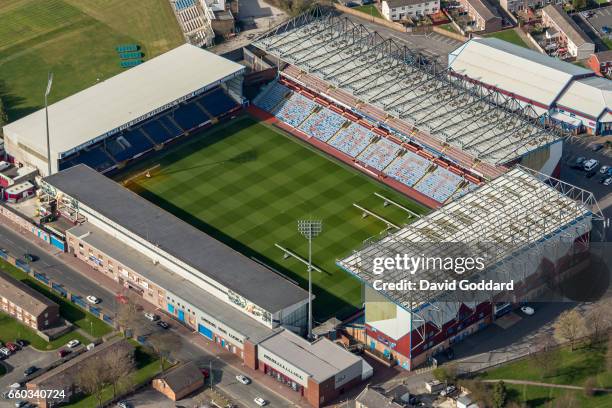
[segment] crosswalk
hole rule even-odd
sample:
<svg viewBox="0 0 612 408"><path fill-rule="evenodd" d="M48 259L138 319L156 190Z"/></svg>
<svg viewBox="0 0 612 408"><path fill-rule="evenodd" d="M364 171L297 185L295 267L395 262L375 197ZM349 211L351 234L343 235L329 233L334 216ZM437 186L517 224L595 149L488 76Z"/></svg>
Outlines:
<svg viewBox="0 0 612 408"><path fill-rule="evenodd" d="M435 32L431 32L426 34L427 38L431 39L456 47L460 46L462 43L459 41L454 39Z"/></svg>

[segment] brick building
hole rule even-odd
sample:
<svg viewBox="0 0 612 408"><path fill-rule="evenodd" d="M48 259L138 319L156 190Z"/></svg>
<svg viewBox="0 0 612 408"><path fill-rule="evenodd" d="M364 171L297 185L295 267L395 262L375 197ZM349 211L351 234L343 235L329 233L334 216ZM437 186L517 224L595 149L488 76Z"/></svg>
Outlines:
<svg viewBox="0 0 612 408"><path fill-rule="evenodd" d="M595 46L591 39L584 32L563 9L561 5L556 5L550 4L542 9L542 24L554 31L558 41L567 47L569 55L579 60L588 58L595 50Z"/></svg>
<svg viewBox="0 0 612 408"><path fill-rule="evenodd" d="M0 273L0 304L1 310L30 327L36 330L42 331L54 327L58 322L60 318L58 305L40 293L20 281L13 278L5 273Z"/></svg>
<svg viewBox="0 0 612 408"><path fill-rule="evenodd" d="M194 362L191 361L169 370L152 381L152 387L173 401L178 401L199 389L204 385L204 377Z"/></svg>
<svg viewBox="0 0 612 408"><path fill-rule="evenodd" d="M612 50L604 51L592 54L587 61L587 65L597 74L601 76L612 77Z"/></svg>

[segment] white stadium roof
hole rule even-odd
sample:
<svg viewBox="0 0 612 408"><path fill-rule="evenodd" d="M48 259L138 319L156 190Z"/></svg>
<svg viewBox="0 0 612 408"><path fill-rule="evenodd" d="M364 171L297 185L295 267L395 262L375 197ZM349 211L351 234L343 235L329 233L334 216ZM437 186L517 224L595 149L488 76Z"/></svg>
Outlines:
<svg viewBox="0 0 612 408"><path fill-rule="evenodd" d="M579 111L597 119L607 110L612 110L612 81L604 78L595 76L574 81L570 84L566 90L557 101L558 105ZM601 121L606 121L604 117Z"/></svg>
<svg viewBox="0 0 612 408"><path fill-rule="evenodd" d="M529 49L494 38L481 38L470 40L449 54L449 67L458 74L466 75L473 79L492 86L504 91L518 95L549 107L554 102L562 91L573 78L594 75L591 71L573 64L564 62Z"/></svg>
<svg viewBox="0 0 612 408"><path fill-rule="evenodd" d="M52 157L56 157L171 103L224 79L231 77L244 70L243 66L189 44L185 44L62 100L49 106L49 122ZM7 125L3 129L6 136L46 157L46 137L44 108Z"/></svg>

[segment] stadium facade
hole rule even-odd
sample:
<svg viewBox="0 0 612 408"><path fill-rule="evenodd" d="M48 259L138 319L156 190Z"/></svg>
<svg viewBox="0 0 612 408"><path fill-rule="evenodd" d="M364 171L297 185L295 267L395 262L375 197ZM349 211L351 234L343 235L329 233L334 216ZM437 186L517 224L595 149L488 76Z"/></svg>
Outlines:
<svg viewBox="0 0 612 408"><path fill-rule="evenodd" d="M283 24L256 40L253 45L278 63L280 83L294 92L285 92L273 84L254 100L255 105L275 116L283 126L320 148L385 181L397 181L408 188L408 194L430 207L438 207L457 198L486 181L498 177L517 163L549 175L559 175L562 150L562 134L547 126L531 105L524 105L511 96L503 94L489 86L478 86L468 79L454 75L412 50L332 12L315 9ZM310 118L327 108L366 128L364 137L345 137L343 130L354 125L341 122L335 133L311 131L313 124ZM461 177L451 194L436 194L440 184L447 190L448 183L439 182L440 177L426 181L428 174L438 172L445 179L450 179L443 169ZM429 162L415 179L404 176L415 171L414 167L401 162L414 159L414 152ZM396 146L383 148L387 153L374 149L385 161L371 156L369 147L383 138ZM306 115L295 114L297 108L306 109ZM316 103L303 102L302 95ZM329 123L327 112L322 122ZM322 146L320 142L331 145L332 149ZM434 201L421 198L423 194Z"/></svg>
<svg viewBox="0 0 612 408"><path fill-rule="evenodd" d="M593 194L518 165L510 171L461 198L374 242L370 242L338 262L339 266L364 283L366 345L408 370L428 362L432 357L511 310L513 304L536 299L547 289L549 283L564 275L579 271L583 264L574 262L585 255L594 220L604 220ZM483 271L462 274L461 279L471 281L514 282L511 293L494 287L481 294L464 292L460 294L444 288L434 290L420 287L416 290L395 290L391 287L378 288L374 282L382 278L372 269L373 259L401 254L420 257L424 244L429 248L426 253L431 256L451 257L465 254L465 246L486 254ZM391 270L383 279L389 282L399 282L412 276L438 283L450 277L447 272L433 268L419 268L414 275L403 270Z"/></svg>
<svg viewBox="0 0 612 408"><path fill-rule="evenodd" d="M567 131L589 133L603 136L612 134L612 81L596 75L593 71L495 38L479 38L470 40L449 54L448 66L452 74L461 77L478 86L485 86L493 88L504 95L514 98L523 106L532 106L534 114ZM525 75L515 75L520 71Z"/></svg>
<svg viewBox="0 0 612 408"><path fill-rule="evenodd" d="M293 332L303 333L307 324L308 293L264 265L237 252L163 210L89 167L79 164L41 180L41 212L63 215L78 225L65 231L68 252L89 265L100 273L114 280L219 346L239 356L249 368L262 370L301 394L315 407L335 397L351 386L371 376L373 370L365 361L322 337L311 344Z"/></svg>
<svg viewBox="0 0 612 408"><path fill-rule="evenodd" d="M53 173L82 162L103 173L123 167L126 163L147 153L161 149L164 145L193 131L211 125L240 108L243 102L242 84L245 67L189 44L185 44L49 106L49 121L51 169ZM6 151L15 163L34 167L44 176L48 175L45 114L44 108L3 127Z"/></svg>

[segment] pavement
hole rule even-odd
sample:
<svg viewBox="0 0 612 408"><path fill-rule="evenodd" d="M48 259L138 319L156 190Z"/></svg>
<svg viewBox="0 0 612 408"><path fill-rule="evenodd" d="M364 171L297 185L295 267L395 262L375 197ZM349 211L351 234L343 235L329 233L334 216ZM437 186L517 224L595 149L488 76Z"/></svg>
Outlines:
<svg viewBox="0 0 612 408"><path fill-rule="evenodd" d="M0 377L0 391L5 391L9 385L18 382L22 382L25 378L23 373L25 369L31 366L35 366L40 369L48 366L59 359L57 351L39 351L30 346L23 348L0 362L7 370L7 372L4 376Z"/></svg>

